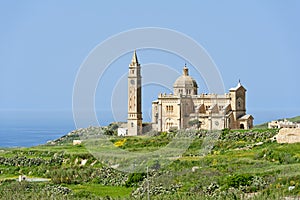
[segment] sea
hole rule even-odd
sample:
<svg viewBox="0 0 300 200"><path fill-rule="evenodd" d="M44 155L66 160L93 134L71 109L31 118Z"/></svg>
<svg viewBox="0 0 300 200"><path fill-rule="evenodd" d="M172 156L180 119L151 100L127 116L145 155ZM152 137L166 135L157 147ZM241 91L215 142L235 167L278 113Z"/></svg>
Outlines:
<svg viewBox="0 0 300 200"><path fill-rule="evenodd" d="M30 147L44 144L49 141L57 139L63 136L76 129L77 129L74 122L72 111L37 111L27 110L1 111L0 109L0 148L15 147ZM99 123L102 125L108 125L113 119L108 117L110 115L102 115L106 118L99 116ZM84 126L79 128L85 128Z"/></svg>
<svg viewBox="0 0 300 200"><path fill-rule="evenodd" d="M28 147L35 146L47 143L48 141L57 139L71 131L73 128L65 128L43 127L17 127L19 128L11 127L4 127L0 128L0 147Z"/></svg>
<svg viewBox="0 0 300 200"><path fill-rule="evenodd" d="M35 146L47 143L48 141L57 139L75 129L76 129L73 120L71 112L61 112L39 111L0 111L0 147L28 147Z"/></svg>

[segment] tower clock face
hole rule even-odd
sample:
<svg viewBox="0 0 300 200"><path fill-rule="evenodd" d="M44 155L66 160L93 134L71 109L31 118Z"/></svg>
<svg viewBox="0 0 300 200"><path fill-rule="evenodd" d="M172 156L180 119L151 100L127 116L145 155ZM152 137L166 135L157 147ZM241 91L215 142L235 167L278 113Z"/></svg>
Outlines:
<svg viewBox="0 0 300 200"><path fill-rule="evenodd" d="M129 82L133 85L136 83L134 82L136 81L132 80Z"/></svg>

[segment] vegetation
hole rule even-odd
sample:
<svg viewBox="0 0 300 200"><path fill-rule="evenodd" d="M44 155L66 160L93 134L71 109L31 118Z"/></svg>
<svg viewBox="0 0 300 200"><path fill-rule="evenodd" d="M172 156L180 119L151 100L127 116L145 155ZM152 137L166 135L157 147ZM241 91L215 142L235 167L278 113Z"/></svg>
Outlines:
<svg viewBox="0 0 300 200"><path fill-rule="evenodd" d="M268 127L268 123L263 123L261 124L255 125L254 128L259 129L267 129Z"/></svg>
<svg viewBox="0 0 300 200"><path fill-rule="evenodd" d="M300 116L296 116L298 117L288 118L287 120L294 122L300 123Z"/></svg>
<svg viewBox="0 0 300 200"><path fill-rule="evenodd" d="M194 132L194 139L182 157L176 159L169 165L162 168L159 159L153 162L149 168L148 179L146 173L127 173L119 171L103 164L92 156L85 147L84 142L79 145L72 145L72 139L82 139L84 129L80 132L73 132L49 144L28 148L4 148L0 150L0 199L146 199L148 192L152 199L282 199L286 197L300 197L300 144L278 144L273 138L279 131L275 129L233 130L224 130L218 133L205 154L203 154L212 133L200 130ZM175 130L171 133L154 133L150 136L130 137L118 137L113 133L107 132L113 145L118 148L132 152L151 152L167 145L175 136L177 131ZM31 182L27 181L17 182L16 180L19 175L25 175L30 178L44 178L50 180L47 182ZM115 130L117 126L112 124L109 130Z"/></svg>

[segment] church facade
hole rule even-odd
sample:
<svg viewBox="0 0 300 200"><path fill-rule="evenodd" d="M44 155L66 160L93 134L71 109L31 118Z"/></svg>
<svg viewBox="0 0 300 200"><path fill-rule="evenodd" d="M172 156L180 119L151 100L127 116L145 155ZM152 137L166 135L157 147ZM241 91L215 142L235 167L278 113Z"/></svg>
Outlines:
<svg viewBox="0 0 300 200"><path fill-rule="evenodd" d="M222 94L198 94L198 84L189 74L188 68L184 65L183 73L175 82L173 86L173 94L159 94L157 100L152 102L152 129L158 131L168 131L171 129L194 129L219 130L227 128L230 129L251 129L253 126L253 117L246 113L246 90L243 85L239 82L236 87L230 89L228 93ZM141 68L137 58L136 52L135 50L129 67L128 78L128 113L127 126L120 130L120 135L126 135L131 136L143 134L142 121L142 109Z"/></svg>
<svg viewBox="0 0 300 200"><path fill-rule="evenodd" d="M246 113L246 90L239 81L236 87L230 89L228 94L198 94L198 87L197 83L189 74L188 68L184 65L183 73L175 82L173 86L173 94L159 94L158 99L152 102L152 118L153 128L158 131L167 131L173 128L176 129L185 129L192 128L210 130L221 130L226 128L231 129L251 129L253 126L253 117Z"/></svg>

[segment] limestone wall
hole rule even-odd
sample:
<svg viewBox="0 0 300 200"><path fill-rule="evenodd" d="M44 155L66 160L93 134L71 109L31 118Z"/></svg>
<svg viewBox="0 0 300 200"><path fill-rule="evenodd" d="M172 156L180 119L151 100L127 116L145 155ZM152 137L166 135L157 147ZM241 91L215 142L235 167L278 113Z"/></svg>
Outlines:
<svg viewBox="0 0 300 200"><path fill-rule="evenodd" d="M300 128L283 128L281 129L280 129L278 134L276 135L276 139L278 143L299 143L300 141Z"/></svg>

